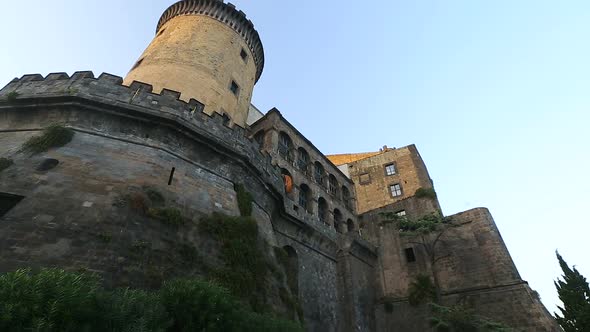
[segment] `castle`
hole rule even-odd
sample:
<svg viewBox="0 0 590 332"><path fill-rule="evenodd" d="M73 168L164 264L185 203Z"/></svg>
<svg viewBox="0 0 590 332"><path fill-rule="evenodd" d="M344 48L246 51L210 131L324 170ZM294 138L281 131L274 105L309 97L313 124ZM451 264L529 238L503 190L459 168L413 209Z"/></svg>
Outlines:
<svg viewBox="0 0 590 332"><path fill-rule="evenodd" d="M200 217L217 212L232 216L240 215L238 186L245 188L252 196L252 216L256 219L261 236L272 246L285 249L294 268L291 274L296 279L288 290L299 302L307 331L428 331L428 307L408 304L408 285L418 276L436 269L444 304L468 303L477 313L524 331L560 331L554 320L518 272L488 209L476 208L450 217L462 224L446 233L440 243L441 259L435 267L427 260L426 253L391 225L382 223L382 211L413 219L441 211L428 171L416 147L387 148L375 152L325 156L274 108L264 114L251 105L252 92L264 69L264 53L261 40L251 21L233 5L217 0L182 0L167 8L157 25L156 36L124 79L113 75L84 72L24 76L9 83L0 92L0 156L12 161L0 174L0 273L21 268L55 266L71 269L83 268L100 274L108 285L157 286L157 278L204 274L200 266L190 266L176 253L179 244L194 246L207 252L207 241L194 231ZM141 194L147 188L162 193L168 203L192 221L177 230L152 222L125 207L126 198ZM22 144L56 122L76 133L66 145L33 155L22 152ZM142 257L132 257L130 247L142 249ZM281 300L271 292L270 301L281 307Z"/></svg>

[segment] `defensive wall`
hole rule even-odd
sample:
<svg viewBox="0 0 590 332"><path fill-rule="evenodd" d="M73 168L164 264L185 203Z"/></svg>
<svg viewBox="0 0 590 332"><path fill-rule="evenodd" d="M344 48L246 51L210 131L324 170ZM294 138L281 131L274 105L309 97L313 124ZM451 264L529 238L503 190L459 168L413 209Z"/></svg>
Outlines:
<svg viewBox="0 0 590 332"><path fill-rule="evenodd" d="M200 218L213 212L235 215L239 213L235 184L242 184L253 196L253 215L257 221L261 235L273 246L292 248L297 258L298 292L307 330L312 331L366 331L374 324L372 288L368 287L376 261L375 247L352 234L344 236L312 220L301 218L291 204L286 204L284 186L280 170L250 137L248 130L236 125L229 127L226 119L215 113L209 115L203 112L203 105L196 100L180 101L178 92L165 90L160 94L151 93L151 86L136 82L124 87L121 77L104 74L97 78L90 72L78 72L70 77L66 74L26 75L11 82L0 91L0 146L7 147L0 152L0 157L11 158L14 164L0 173L0 192L20 199L19 203L0 219L0 237L7 239L0 244L0 273L20 268L57 267L88 270L101 274L108 286L158 287L162 280L175 277L207 274L203 266L220 264L214 244L196 230ZM167 207L177 208L188 221L177 229L167 227L134 212L133 196L154 190L160 192ZM76 131L73 140L65 146L33 155L22 150L23 143L54 122ZM194 248L205 262L186 261L186 246ZM281 308L277 285L268 297L275 307ZM356 286L343 292L344 285ZM343 322L354 320L351 325L342 326Z"/></svg>

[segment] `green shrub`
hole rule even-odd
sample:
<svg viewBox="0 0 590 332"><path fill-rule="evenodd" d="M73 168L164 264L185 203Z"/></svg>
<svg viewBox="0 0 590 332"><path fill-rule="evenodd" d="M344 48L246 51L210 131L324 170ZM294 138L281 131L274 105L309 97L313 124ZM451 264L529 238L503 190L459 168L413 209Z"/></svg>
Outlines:
<svg viewBox="0 0 590 332"><path fill-rule="evenodd" d="M436 199L437 197L437 195L434 189L432 188L421 188L417 189L414 195L415 197L420 198Z"/></svg>
<svg viewBox="0 0 590 332"><path fill-rule="evenodd" d="M252 203L253 199L251 193L245 190L245 187L241 184L235 185L235 189L237 196L238 206L240 211L240 215L246 217L250 217L252 214Z"/></svg>
<svg viewBox="0 0 590 332"><path fill-rule="evenodd" d="M181 213L179 209L173 208L151 208L147 211L149 216L158 220L168 225L175 226L179 226L184 224L184 220Z"/></svg>
<svg viewBox="0 0 590 332"><path fill-rule="evenodd" d="M214 284L196 279L192 280L178 280L166 282L159 291L148 291L125 289L106 291L100 287L98 279L92 275L68 272L62 270L48 269L34 274L28 269L0 275L0 331L13 332L21 331L66 332L82 331L89 332L137 332L216 331L239 332L253 331L272 332L300 332L304 331L297 323L276 318L272 315L255 313L248 310L226 290Z"/></svg>
<svg viewBox="0 0 590 332"><path fill-rule="evenodd" d="M72 139L74 135L74 131L72 129L66 128L60 125L54 124L44 129L41 135L32 137L24 143L23 150L35 153L45 152L51 148L62 147L69 143Z"/></svg>
<svg viewBox="0 0 590 332"><path fill-rule="evenodd" d="M160 294L156 292L149 292L141 290L123 289L119 289L111 292L102 292L98 294L97 299L98 312L100 319L92 328L96 331L145 332L143 331L158 332L167 331L171 325L171 320L165 307L160 299Z"/></svg>
<svg viewBox="0 0 590 332"><path fill-rule="evenodd" d="M415 306L424 303L430 302L436 298L436 290L430 276L422 274L417 276L409 285L409 296L408 300L411 305Z"/></svg>
<svg viewBox="0 0 590 332"><path fill-rule="evenodd" d="M88 274L77 274L55 269L47 269L33 275L30 270L20 270L0 276L0 331L80 331L89 330L96 320L97 310L95 300L99 286L98 279Z"/></svg>
<svg viewBox="0 0 590 332"><path fill-rule="evenodd" d="M13 165L13 161L11 159L5 158L0 158L0 172L1 172L6 169L12 165Z"/></svg>

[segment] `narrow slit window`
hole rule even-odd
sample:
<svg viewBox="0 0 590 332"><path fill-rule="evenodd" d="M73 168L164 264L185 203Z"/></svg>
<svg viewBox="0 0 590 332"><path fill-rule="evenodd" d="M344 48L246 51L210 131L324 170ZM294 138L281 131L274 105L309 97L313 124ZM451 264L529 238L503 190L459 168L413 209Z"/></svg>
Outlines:
<svg viewBox="0 0 590 332"><path fill-rule="evenodd" d="M238 84L234 81L232 80L230 85L230 89L235 96L239 96L240 88Z"/></svg>
<svg viewBox="0 0 590 332"><path fill-rule="evenodd" d="M168 185L171 185L172 183L175 171L175 167L174 166L171 170L169 178Z"/></svg>

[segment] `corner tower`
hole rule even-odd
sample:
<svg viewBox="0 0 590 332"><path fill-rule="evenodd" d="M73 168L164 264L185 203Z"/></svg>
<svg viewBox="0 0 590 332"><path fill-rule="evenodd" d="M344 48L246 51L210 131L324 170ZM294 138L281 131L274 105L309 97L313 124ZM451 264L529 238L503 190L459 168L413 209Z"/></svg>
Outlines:
<svg viewBox="0 0 590 332"><path fill-rule="evenodd" d="M125 78L124 84L129 85L135 80L153 85L154 92L159 92L164 88L181 92L181 99L188 101L191 97L205 104L205 112L209 114L216 112L227 115L236 125L245 126L254 86L262 74L264 63L264 52L260 38L252 23L242 11L238 11L233 4L227 4L220 0L183 0L172 5L163 14L158 23L155 37Z"/></svg>

